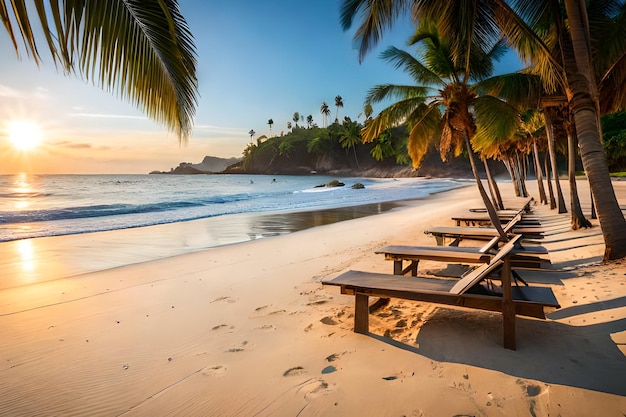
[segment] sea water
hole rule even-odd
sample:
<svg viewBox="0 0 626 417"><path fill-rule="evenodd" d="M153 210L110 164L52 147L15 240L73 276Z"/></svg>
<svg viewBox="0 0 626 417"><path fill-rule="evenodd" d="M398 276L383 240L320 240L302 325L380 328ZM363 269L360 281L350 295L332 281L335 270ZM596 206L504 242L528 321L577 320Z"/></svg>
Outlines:
<svg viewBox="0 0 626 417"><path fill-rule="evenodd" d="M403 178L399 179L339 178L325 176L203 175L40 175L17 174L0 176L0 242L22 239L124 229L210 218L220 218L227 222L229 215L245 213L287 213L297 211L308 211L421 198L430 194L466 185L468 181L448 179ZM342 187L324 187L334 179L346 184ZM351 188L358 183L364 185L362 189Z"/></svg>

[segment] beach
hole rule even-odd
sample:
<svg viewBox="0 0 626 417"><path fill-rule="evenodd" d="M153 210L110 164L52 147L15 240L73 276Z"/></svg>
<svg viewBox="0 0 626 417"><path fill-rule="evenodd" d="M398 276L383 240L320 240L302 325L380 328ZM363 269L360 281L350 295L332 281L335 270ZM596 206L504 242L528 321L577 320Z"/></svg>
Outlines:
<svg viewBox="0 0 626 417"><path fill-rule="evenodd" d="M278 235L152 260L142 257L142 245L155 244L159 238L178 235L183 239L193 239L194 222L155 226L154 232L142 234L142 228L106 232L109 246L127 245L125 259L97 266L89 258L90 252L107 253L104 244L89 246L91 234L40 238L35 249L44 265L28 264L28 257L8 264L12 282L0 291L0 364L0 415L13 416L589 416L624 416L626 410L626 261L602 262L604 247L597 220L591 229L569 231L569 214L560 215L539 204L533 208L556 225L542 243L549 249L553 270L546 272L520 271L529 283L551 287L561 305L546 321L517 317L517 351L502 348L501 314L392 299L388 306L371 315L369 335L353 333L354 296L341 295L336 287L324 287L320 282L350 269L391 273L393 264L373 252L384 245L436 245L433 238L422 233L429 226L452 225L450 217L482 204L474 185L412 201L377 214ZM55 275L50 269L68 267L55 261L61 247L73 252L76 266ZM585 210L590 206L587 182L579 181L579 192ZM621 205L626 205L626 181L613 183ZM506 199L514 199L511 183L500 186ZM529 181L529 191L537 200L536 183Z"/></svg>

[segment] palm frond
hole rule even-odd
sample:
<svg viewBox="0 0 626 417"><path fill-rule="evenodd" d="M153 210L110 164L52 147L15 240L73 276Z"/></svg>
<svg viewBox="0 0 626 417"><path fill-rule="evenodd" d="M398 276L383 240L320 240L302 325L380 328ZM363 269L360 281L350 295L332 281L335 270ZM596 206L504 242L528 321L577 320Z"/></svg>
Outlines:
<svg viewBox="0 0 626 417"><path fill-rule="evenodd" d="M361 130L363 142L370 142L380 136L386 130L400 125L406 121L407 116L425 107L423 98L419 97L414 97L401 100L389 106L383 110Z"/></svg>
<svg viewBox="0 0 626 417"><path fill-rule="evenodd" d="M365 104L366 105L379 102L390 99L390 100L397 99L401 100L412 99L417 99L424 101L428 98L428 94L431 90L429 87L406 85L385 84L376 86L370 89L366 95Z"/></svg>
<svg viewBox="0 0 626 417"><path fill-rule="evenodd" d="M474 87L479 95L489 95L501 98L512 104L522 107L534 108L538 107L542 91L541 78L527 73L518 72L516 73L505 74L489 78L475 84Z"/></svg>
<svg viewBox="0 0 626 417"><path fill-rule="evenodd" d="M53 59L61 63L67 72L77 70L107 91L115 91L122 98L128 100L141 109L150 117L175 132L181 141L186 141L191 131L197 102L196 58L192 35L180 11L176 0L79 0L49 1L49 13L41 0L35 0L36 10ZM28 53L39 63L39 57L29 18L23 0L12 0L13 8L10 18L4 2L0 2L0 16L16 46L15 34L10 24L11 16L17 22ZM49 14L54 25L50 23Z"/></svg>
<svg viewBox="0 0 626 417"><path fill-rule="evenodd" d="M378 42L385 31L391 28L395 20L404 12L408 11L410 6L411 0L343 0L340 10L340 21L344 30L350 29L354 21L355 16L360 15L362 22L354 36L354 41L358 44L359 54L359 61L362 62L366 55Z"/></svg>
<svg viewBox="0 0 626 417"><path fill-rule="evenodd" d="M403 69L418 83L429 85L436 85L445 86L445 82L440 78L438 74L429 67L427 67L409 53L392 46L381 53L380 57L393 65L395 69Z"/></svg>
<svg viewBox="0 0 626 417"><path fill-rule="evenodd" d="M420 166L422 161L430 146L441 133L441 113L438 107L434 102L429 105L422 105L410 114L408 121L410 130L407 145L407 149L412 162L412 166L416 169Z"/></svg>
<svg viewBox="0 0 626 417"><path fill-rule="evenodd" d="M517 108L503 101L491 96L484 96L476 98L473 105L476 116L476 134L472 139L472 146L477 152L481 152L485 149L491 146L511 139L519 128L521 120Z"/></svg>

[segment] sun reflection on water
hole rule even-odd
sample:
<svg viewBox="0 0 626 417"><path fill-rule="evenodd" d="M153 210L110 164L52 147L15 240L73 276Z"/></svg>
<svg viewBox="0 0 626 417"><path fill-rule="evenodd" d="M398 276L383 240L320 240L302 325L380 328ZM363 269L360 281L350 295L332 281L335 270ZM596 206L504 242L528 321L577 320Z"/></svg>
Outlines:
<svg viewBox="0 0 626 417"><path fill-rule="evenodd" d="M16 242L17 246L17 250L21 260L20 264L23 271L34 271L36 264L34 253L35 252L32 243L31 239L24 239Z"/></svg>
<svg viewBox="0 0 626 417"><path fill-rule="evenodd" d="M15 176L13 182L12 193L14 196L13 206L17 209L26 209L30 207L30 198L34 192L34 189L32 185L32 178L26 173L20 173Z"/></svg>

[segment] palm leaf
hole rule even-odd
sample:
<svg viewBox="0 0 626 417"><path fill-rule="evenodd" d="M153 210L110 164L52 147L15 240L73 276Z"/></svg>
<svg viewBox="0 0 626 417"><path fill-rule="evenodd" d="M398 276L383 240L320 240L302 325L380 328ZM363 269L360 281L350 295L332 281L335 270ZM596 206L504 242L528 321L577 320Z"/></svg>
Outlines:
<svg viewBox="0 0 626 417"><path fill-rule="evenodd" d="M394 65L394 69L402 69L412 77L417 83L429 85L438 85L445 86L445 82L438 76L436 72L427 67L409 53L392 46L381 53L380 57L386 61Z"/></svg>
<svg viewBox="0 0 626 417"><path fill-rule="evenodd" d="M477 152L481 152L490 147L509 140L514 136L520 125L520 120L517 108L503 101L491 96L482 96L475 99L473 105L476 116L476 133L472 139L472 146Z"/></svg>
<svg viewBox="0 0 626 417"><path fill-rule="evenodd" d="M423 104L410 114L408 121L410 130L407 145L407 149L412 162L413 169L418 169L431 144L435 139L441 135L441 113L435 102L429 105Z"/></svg>
<svg viewBox="0 0 626 417"><path fill-rule="evenodd" d="M344 30L349 29L352 25L355 17L358 13L362 18L362 24L357 30L354 36L354 40L358 44L359 54L359 62L362 62L365 56L378 42L382 36L383 32L391 28L394 21L404 12L408 10L411 0L343 0L340 10L340 22Z"/></svg>
<svg viewBox="0 0 626 417"><path fill-rule="evenodd" d="M537 108L540 100L542 91L541 80L536 76L521 72L501 75L489 78L475 84L474 87L479 95L489 95L499 97L510 103L520 107Z"/></svg>
<svg viewBox="0 0 626 417"><path fill-rule="evenodd" d="M181 141L186 141L191 131L197 103L196 59L193 38L175 0L78 0L50 1L48 14L42 0L35 0L36 10L50 51L55 62L60 62L67 72L77 70L106 90L115 92L122 98L128 100L141 109L150 117L175 132ZM30 22L23 0L13 0L12 17L17 23L28 54L34 57L36 63L40 60ZM0 2L0 15L17 51L16 35L10 23L10 15L3 2ZM55 26L50 27L49 14Z"/></svg>

